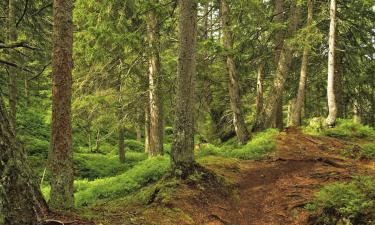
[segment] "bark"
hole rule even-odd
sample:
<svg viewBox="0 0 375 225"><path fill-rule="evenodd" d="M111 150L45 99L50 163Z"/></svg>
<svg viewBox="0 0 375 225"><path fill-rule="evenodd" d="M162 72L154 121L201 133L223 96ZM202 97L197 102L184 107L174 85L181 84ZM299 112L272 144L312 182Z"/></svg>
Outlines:
<svg viewBox="0 0 375 225"><path fill-rule="evenodd" d="M308 59L310 51L310 48L308 44L305 44L303 52L301 67L300 77L298 91L296 101L292 111L291 112L291 124L289 125L296 126L301 126L302 119L301 114L304 101L305 97L305 90L307 74L308 66ZM308 33L311 29L311 28L313 21L313 12L314 0L308 0L308 9L307 22L306 27L307 25ZM309 39L304 40L307 42L308 40Z"/></svg>
<svg viewBox="0 0 375 225"><path fill-rule="evenodd" d="M144 130L145 140L145 153L149 153L150 145L150 110L148 101L146 101L145 112L145 126Z"/></svg>
<svg viewBox="0 0 375 225"><path fill-rule="evenodd" d="M356 123L361 123L360 108L360 106L357 99L355 99L353 103L353 122Z"/></svg>
<svg viewBox="0 0 375 225"><path fill-rule="evenodd" d="M64 210L74 207L73 186L74 177L73 174L72 134L71 119L71 98L72 76L72 69L73 65L72 58L73 30L72 14L73 8L73 1L69 0L63 1L55 0L53 6L53 44L52 67L52 72L53 76L52 81L52 134L50 158L50 168L52 173L51 184L51 189L50 206L55 209Z"/></svg>
<svg viewBox="0 0 375 225"><path fill-rule="evenodd" d="M31 169L28 164L26 153L20 144L16 139L14 131L11 127L10 121L4 107L2 100L0 99L0 166L0 224L9 225L32 225L41 224L48 212L48 207L41 194L39 188L36 183L33 182L31 174Z"/></svg>
<svg viewBox="0 0 375 225"><path fill-rule="evenodd" d="M16 131L16 122L17 108L16 110L17 102L17 69L12 67L8 67L9 75L9 97L10 115L10 121L12 126ZM12 43L17 41L16 14L16 1L14 0L9 0L8 9L8 39L9 43ZM16 57L14 55L10 57L12 61L16 61Z"/></svg>
<svg viewBox="0 0 375 225"><path fill-rule="evenodd" d="M125 163L125 131L124 127L120 125L119 132L118 142L119 144L119 160L121 163Z"/></svg>
<svg viewBox="0 0 375 225"><path fill-rule="evenodd" d="M243 115L243 108L240 95L239 79L238 78L235 65L234 56L231 52L233 49L233 44L231 27L230 16L230 11L229 6L226 0L221 0L221 6L220 10L221 16L221 20L223 32L223 36L224 48L226 52L226 64L229 81L229 90L230 104L233 115L233 123L237 137L240 143L245 144L249 139L249 133L246 127L245 121Z"/></svg>
<svg viewBox="0 0 375 225"><path fill-rule="evenodd" d="M263 108L263 104L264 100L263 96L264 96L263 84L264 74L264 68L265 64L264 62L260 62L258 65L257 72L257 86L256 105L256 117L260 114Z"/></svg>
<svg viewBox="0 0 375 225"><path fill-rule="evenodd" d="M292 60L292 54L293 52L290 46L286 43L284 43L283 48L280 54L279 61L276 70L272 88L271 88L267 97L267 100L261 114L254 122L255 123L253 127L254 130L260 130L265 129L271 127L278 109L280 113L280 101L282 101L282 95L285 85L286 78L287 78ZM297 29L300 16L300 6L296 5L296 2L293 1L289 18L288 31L288 37L293 36Z"/></svg>
<svg viewBox="0 0 375 225"><path fill-rule="evenodd" d="M334 126L337 118L337 107L334 86L335 88L334 82L335 84L335 50L336 28L336 0L331 0L330 5L330 22L329 39L329 43L328 66L328 81L327 90L328 108L329 114L325 121L326 125L330 127Z"/></svg>
<svg viewBox="0 0 375 225"><path fill-rule="evenodd" d="M155 7L147 13L147 27L149 47L150 51L149 66L149 84L150 118L149 154L152 157L163 154L163 139L164 135L163 120L163 107L162 98L161 81L160 58L159 52L160 52L160 39L158 23Z"/></svg>
<svg viewBox="0 0 375 225"><path fill-rule="evenodd" d="M175 116L174 129L174 138L171 153L171 159L172 167L175 172L180 171L185 174L190 172L195 167L194 150L194 100L195 94L194 94L196 70L196 45L197 23L197 4L195 0L179 0L180 13L179 20L179 46L178 65L177 78Z"/></svg>

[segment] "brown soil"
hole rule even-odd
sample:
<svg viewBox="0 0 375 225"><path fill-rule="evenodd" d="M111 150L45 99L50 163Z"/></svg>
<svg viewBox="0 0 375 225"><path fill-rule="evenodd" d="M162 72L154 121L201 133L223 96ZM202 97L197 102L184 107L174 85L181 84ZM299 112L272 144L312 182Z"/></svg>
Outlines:
<svg viewBox="0 0 375 225"><path fill-rule="evenodd" d="M230 163L221 162L219 157L217 163L204 164L205 167L224 177L232 183L229 187L213 186L207 188L197 185L182 184L172 199L162 203L153 203L147 206L124 206L114 209L115 212L104 214L105 220L100 220L104 224L116 225L125 224L155 224L166 225L170 224L235 225L301 225L308 224L309 213L303 208L312 198L314 193L319 190L322 185L336 181L345 181L350 179L352 175L357 173L366 174L375 172L363 166L359 162L341 157L337 152L347 144L339 139L324 137L314 137L302 134L297 128L290 128L277 137L277 148L271 159L264 161L244 161L234 160Z"/></svg>

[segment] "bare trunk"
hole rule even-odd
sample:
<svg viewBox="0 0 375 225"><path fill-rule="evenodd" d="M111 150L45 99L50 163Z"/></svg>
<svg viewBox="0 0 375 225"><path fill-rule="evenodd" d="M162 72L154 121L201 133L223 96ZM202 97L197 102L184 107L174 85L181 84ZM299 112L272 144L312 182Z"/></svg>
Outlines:
<svg viewBox="0 0 375 225"><path fill-rule="evenodd" d="M150 121L149 152L148 152L151 157L163 154L163 138L164 134L163 121L163 106L162 99L161 82L160 59L159 53L160 49L159 32L158 22L157 17L156 10L152 8L147 14L147 27L149 47L150 51L149 68L149 90L150 112Z"/></svg>
<svg viewBox="0 0 375 225"><path fill-rule="evenodd" d="M118 149L119 156L119 160L121 163L125 163L125 131L124 127L120 125L119 132L118 143L119 147L118 145L119 151Z"/></svg>
<svg viewBox="0 0 375 225"><path fill-rule="evenodd" d="M263 84L264 74L264 68L265 64L264 62L260 62L258 65L257 72L257 86L256 105L256 113L255 117L259 116L263 108L264 96Z"/></svg>
<svg viewBox="0 0 375 225"><path fill-rule="evenodd" d="M223 32L223 38L224 46L226 53L226 61L227 71L229 78L229 88L230 104L233 115L233 123L237 137L240 143L245 144L249 139L249 133L246 127L245 121L243 115L243 109L240 94L240 90L238 78L233 54L230 53L233 48L232 34L231 29L230 14L230 10L228 5L227 0L221 0L221 20Z"/></svg>
<svg viewBox="0 0 375 225"><path fill-rule="evenodd" d="M73 1L69 0L63 1L55 0L53 6L53 45L52 68L53 77L52 102L52 134L50 158L50 168L52 173L51 184L51 189L50 206L56 209L64 210L74 207L73 184L74 179L73 170L72 136L71 117L71 100L72 72L73 64L72 60L73 28L72 14L73 8Z"/></svg>
<svg viewBox="0 0 375 225"><path fill-rule="evenodd" d="M194 152L194 103L195 97L194 93L196 70L196 45L197 23L197 4L195 0L179 0L180 13L179 20L179 47L178 66L177 77L176 100L175 113L176 111L174 131L174 138L172 146L171 157L172 167L176 172L180 170L185 174L190 172L195 165Z"/></svg>
<svg viewBox="0 0 375 225"><path fill-rule="evenodd" d="M256 118L253 130L260 130L265 129L271 127L273 122L275 121L276 115L282 113L282 105L280 105L282 100L282 94L284 90L285 82L288 75L290 66L292 61L292 54L293 52L290 46L286 43L284 43L283 48L280 54L279 61L276 70L272 88L271 88L266 100L265 105L260 116ZM290 21L288 27L288 37L293 36L297 29L300 16L300 6L293 1L289 18Z"/></svg>
<svg viewBox="0 0 375 225"><path fill-rule="evenodd" d="M38 185L33 182L31 178L31 169L28 164L25 151L17 140L8 118L8 114L6 113L2 99L0 99L0 153L0 205L0 224L13 225L36 225L41 223L48 212L48 207L41 194Z"/></svg>
<svg viewBox="0 0 375 225"><path fill-rule="evenodd" d="M310 49L309 45L305 44L303 52L303 56L301 66L300 78L299 83L298 91L296 101L292 111L291 112L291 125L294 126L300 126L302 121L301 113L305 97L305 87L307 75L308 65L308 58L310 50ZM313 8L314 0L308 0L308 10L307 23L306 25L309 32L311 29L312 24L313 20ZM307 42L308 40L309 39L304 40Z"/></svg>
<svg viewBox="0 0 375 225"><path fill-rule="evenodd" d="M336 0L331 0L330 7L330 20L329 43L328 66L328 81L327 90L328 106L329 114L327 118L326 119L326 125L331 127L335 125L336 120L337 116L337 109L334 84L335 82L335 50L336 28Z"/></svg>
<svg viewBox="0 0 375 225"><path fill-rule="evenodd" d="M150 110L148 102L146 102L145 111L145 126L144 130L145 140L145 153L149 153L150 149Z"/></svg>
<svg viewBox="0 0 375 225"><path fill-rule="evenodd" d="M16 110L17 102L17 70L14 68L10 67L9 69L8 67L9 75L9 96L10 116L10 121L12 126L16 131L16 122L17 108ZM8 39L9 43L17 41L16 14L16 1L14 0L9 0L8 9ZM10 56L11 60L15 61L16 57L13 55L14 56Z"/></svg>
<svg viewBox="0 0 375 225"><path fill-rule="evenodd" d="M142 141L142 134L141 125L139 121L136 125L136 140L140 142Z"/></svg>

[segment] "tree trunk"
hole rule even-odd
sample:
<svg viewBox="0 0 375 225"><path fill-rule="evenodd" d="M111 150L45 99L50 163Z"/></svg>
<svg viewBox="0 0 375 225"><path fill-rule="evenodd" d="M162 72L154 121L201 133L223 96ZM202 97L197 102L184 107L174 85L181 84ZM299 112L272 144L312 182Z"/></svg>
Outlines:
<svg viewBox="0 0 375 225"><path fill-rule="evenodd" d="M145 153L149 153L150 149L150 112L149 103L150 102L146 101L145 112L145 126L144 130L145 140Z"/></svg>
<svg viewBox="0 0 375 225"><path fill-rule="evenodd" d="M327 90L328 108L329 114L325 121L327 126L331 127L335 125L336 120L337 116L337 107L334 86L335 88L334 82L335 84L335 50L336 28L336 0L331 0L330 7L330 20L329 43L328 66L328 81Z"/></svg>
<svg viewBox="0 0 375 225"><path fill-rule="evenodd" d="M17 69L12 67L8 67L9 81L9 97L10 115L10 121L12 126L16 131L16 120L17 112L16 108L17 104ZM17 40L17 35L16 20L17 22L16 13L16 1L14 0L9 0L8 9L8 39L9 43L16 42ZM15 61L16 57L14 56L10 56L11 60Z"/></svg>
<svg viewBox="0 0 375 225"><path fill-rule="evenodd" d="M292 61L292 54L293 52L290 46L286 43L284 43L283 48L280 54L279 60L275 74L275 77L272 88L270 90L266 100L265 105L260 116L254 121L255 123L253 127L254 130L262 130L271 127L278 110L280 110L280 101L282 101L282 95L284 88L286 79L288 75L290 66ZM289 18L290 21L288 27L288 37L292 36L296 32L300 16L300 6L295 2L293 1Z"/></svg>
<svg viewBox="0 0 375 225"><path fill-rule="evenodd" d="M307 76L308 64L308 58L310 50L309 44L305 44L303 52L301 67L300 77L298 91L296 101L292 111L291 112L291 124L289 125L296 126L301 126L302 119L301 114L304 101L305 97L305 85ZM311 29L312 24L313 20L313 8L314 0L308 0L308 7L307 24L306 24L308 31L308 33ZM308 41L307 37L306 39L306 43Z"/></svg>
<svg viewBox="0 0 375 225"><path fill-rule="evenodd" d="M258 117L261 112L263 108L263 104L264 100L263 96L264 96L263 84L264 74L264 69L265 63L263 62L259 62L257 70L257 86L256 105L256 113L255 117Z"/></svg>
<svg viewBox="0 0 375 225"><path fill-rule="evenodd" d="M238 78L233 54L229 52L231 52L233 48L232 34L231 30L230 13L229 4L228 6L227 0L221 0L221 12L221 20L223 32L223 36L224 48L226 52L226 64L229 81L229 90L230 104L233 115L233 123L237 137L240 143L245 144L249 139L249 133L246 127L243 115L243 109L240 94L240 90Z"/></svg>
<svg viewBox="0 0 375 225"><path fill-rule="evenodd" d="M360 106L357 99L355 99L353 103L353 122L356 123L361 123L360 108Z"/></svg>
<svg viewBox="0 0 375 225"><path fill-rule="evenodd" d="M34 183L31 177L31 169L28 164L26 153L20 144L16 139L14 131L11 127L11 125L4 107L3 101L0 98L0 153L0 205L0 224L11 225L34 225L41 224L48 211L48 207L41 194L38 185Z"/></svg>
<svg viewBox="0 0 375 225"><path fill-rule="evenodd" d="M159 30L156 9L154 8L147 13L147 27L149 47L150 51L149 66L149 90L150 112L150 121L149 152L148 152L151 157L163 154L163 138L164 134L163 121L163 107L161 85L160 57L159 55L160 49L160 43Z"/></svg>
<svg viewBox="0 0 375 225"><path fill-rule="evenodd" d="M120 124L119 131L118 143L119 151L118 149L119 153L119 160L121 163L125 163L125 130L123 126L121 125Z"/></svg>
<svg viewBox="0 0 375 225"><path fill-rule="evenodd" d="M345 118L345 105L344 103L342 85L343 85L342 81L343 75L343 67L346 65L343 65L343 60L344 54L340 52L335 52L335 71L334 86L335 96L337 111L337 118Z"/></svg>
<svg viewBox="0 0 375 225"><path fill-rule="evenodd" d="M50 158L50 168L52 173L51 182L51 188L50 207L62 210L70 209L74 206L73 185L74 180L73 169L72 137L71 116L71 100L72 72L73 64L72 60L73 28L72 14L73 8L73 1L69 0L63 1L55 0L53 6L53 45L52 68L53 79L52 82L53 87L52 92L52 134Z"/></svg>
<svg viewBox="0 0 375 225"><path fill-rule="evenodd" d="M180 13L179 20L179 48L178 65L177 78L175 115L174 138L171 153L171 159L172 167L176 173L179 170L186 174L190 173L195 166L194 151L194 102L195 94L194 94L196 70L196 45L197 23L197 4L195 0L179 0Z"/></svg>

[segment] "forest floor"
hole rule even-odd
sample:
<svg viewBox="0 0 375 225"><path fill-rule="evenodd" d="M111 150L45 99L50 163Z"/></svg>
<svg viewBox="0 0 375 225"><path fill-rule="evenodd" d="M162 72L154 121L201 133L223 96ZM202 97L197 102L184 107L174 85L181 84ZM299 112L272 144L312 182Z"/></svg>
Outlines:
<svg viewBox="0 0 375 225"><path fill-rule="evenodd" d="M142 225L154 224L163 225L176 224L183 225L191 224L214 225L285 225L289 224L300 225L309 224L309 212L303 208L312 199L314 195L323 185L337 181L349 181L353 175L357 174L375 176L375 162L365 161L357 161L342 157L339 153L348 143L337 138L311 136L301 133L297 128L290 128L276 137L277 147L271 158L260 161L247 161L217 157L212 156L200 162L203 166L223 178L225 185L221 185L211 180L202 178L196 182L188 181L170 185L166 188L149 188L140 191L140 196L147 199L146 203L141 203L124 198L108 202L103 202L84 210L83 214L95 222L94 224L113 225L131 224ZM144 193L152 193L148 195Z"/></svg>

